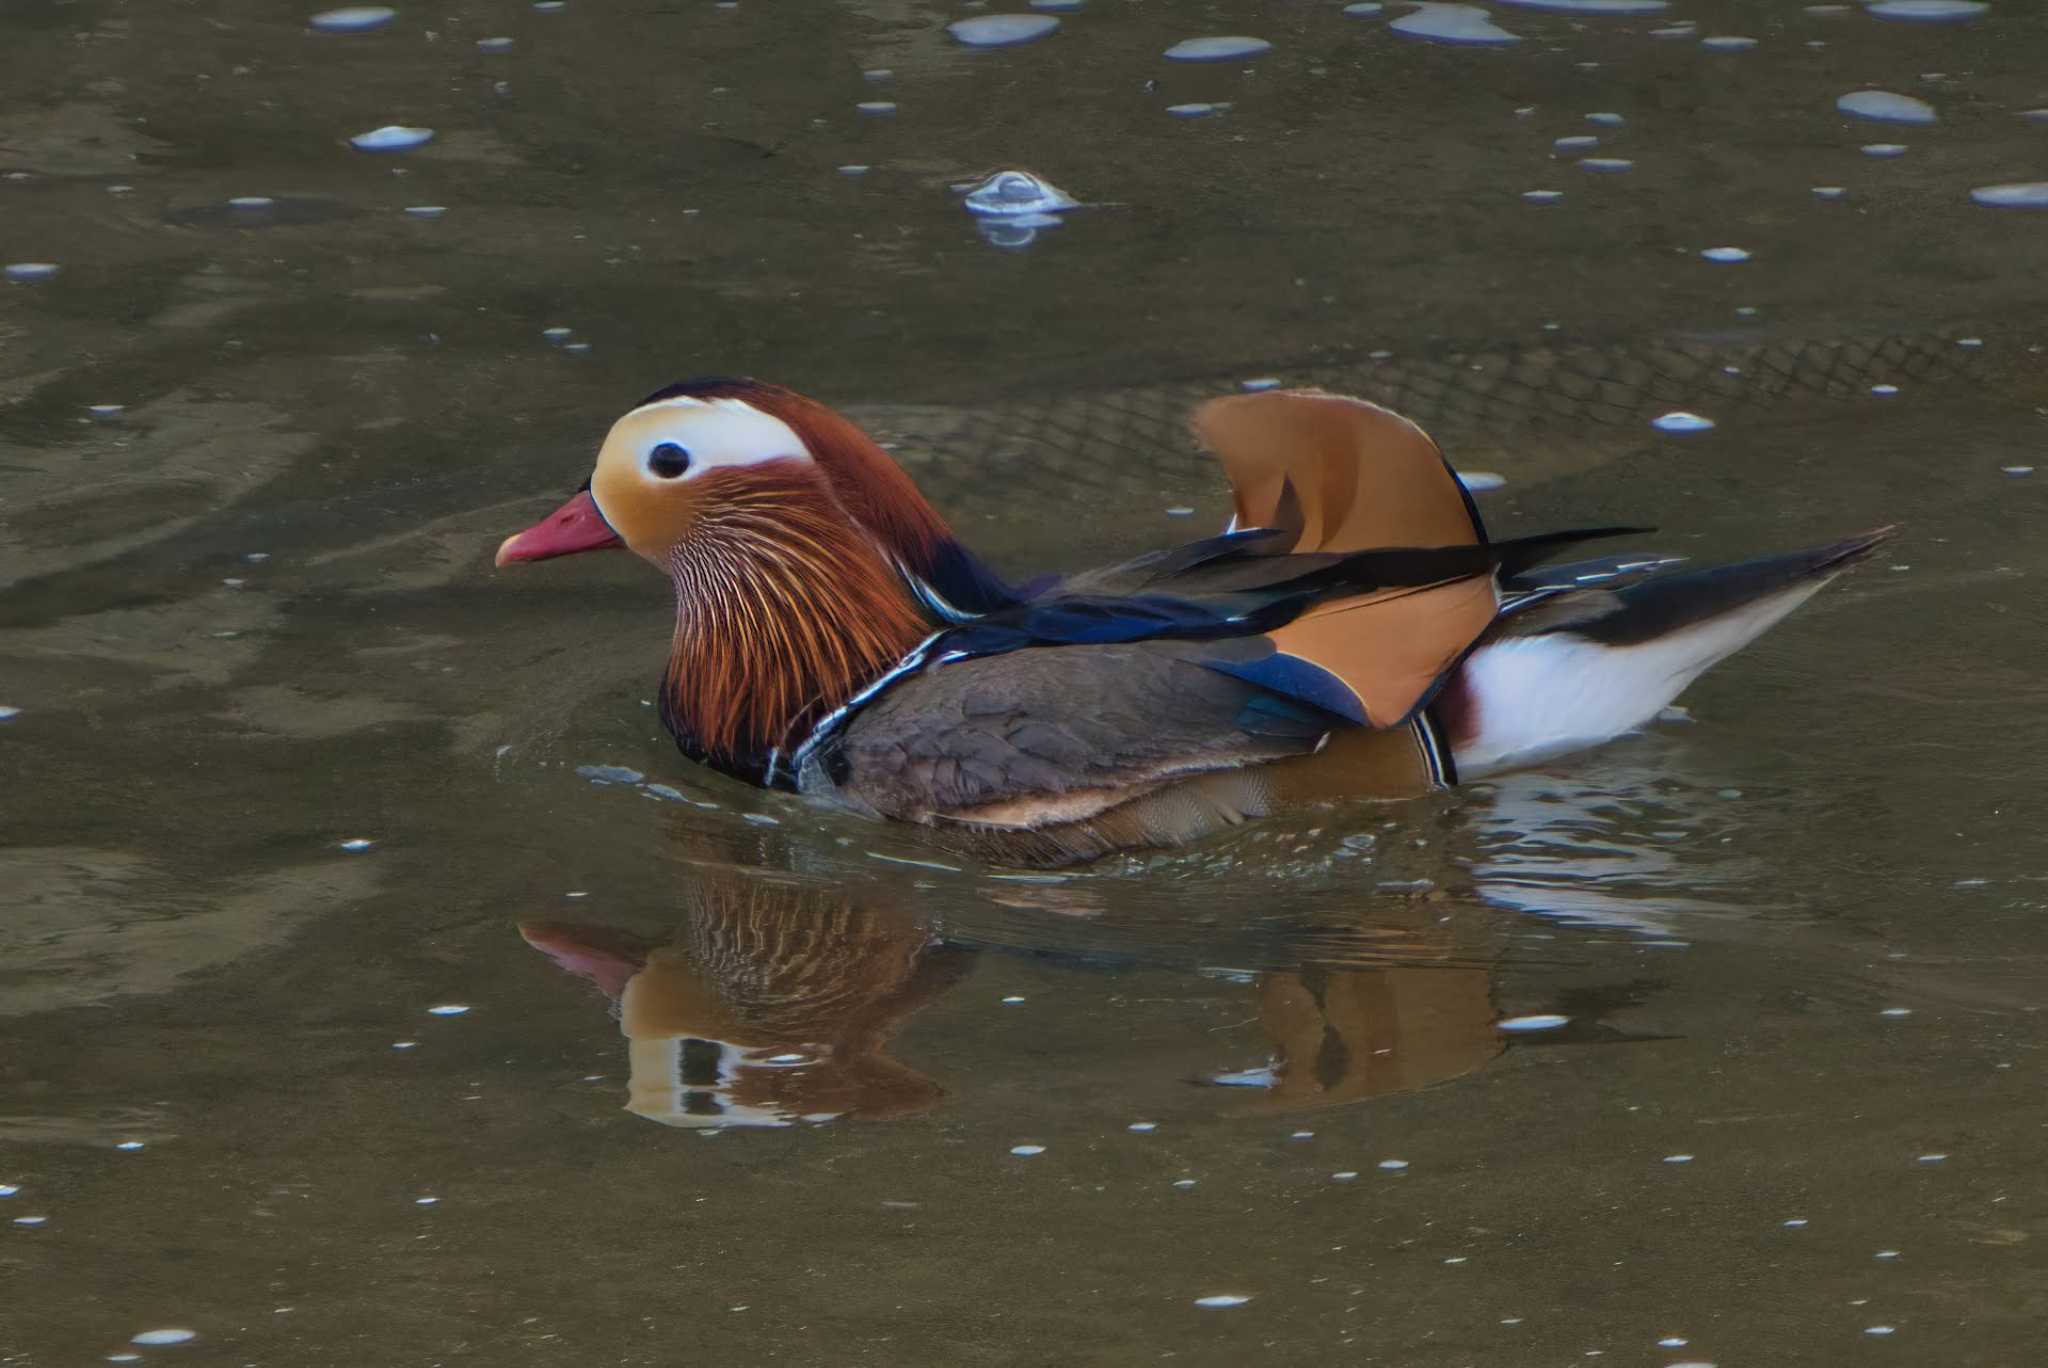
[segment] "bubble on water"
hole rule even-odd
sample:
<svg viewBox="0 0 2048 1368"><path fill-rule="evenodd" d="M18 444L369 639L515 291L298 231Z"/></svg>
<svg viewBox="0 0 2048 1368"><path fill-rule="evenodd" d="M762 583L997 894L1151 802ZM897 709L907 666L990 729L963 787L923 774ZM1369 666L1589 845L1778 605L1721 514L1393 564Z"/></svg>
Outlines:
<svg viewBox="0 0 2048 1368"><path fill-rule="evenodd" d="M573 329L563 326L555 326L544 329L541 334L543 338L552 344L559 345L568 341L573 334Z"/></svg>
<svg viewBox="0 0 2048 1368"><path fill-rule="evenodd" d="M339 842L339 849L348 853L363 853L373 849L376 844L374 840L367 838L349 838Z"/></svg>
<svg viewBox="0 0 2048 1368"><path fill-rule="evenodd" d="M1653 38L1669 40L1676 39L1691 39L1697 36L1697 28L1696 23L1689 21L1682 24L1652 29L1648 34Z"/></svg>
<svg viewBox="0 0 2048 1368"><path fill-rule="evenodd" d="M1538 189L1522 192L1520 197L1526 202L1537 204L1549 204L1554 203L1564 198L1564 192L1550 189Z"/></svg>
<svg viewBox="0 0 2048 1368"><path fill-rule="evenodd" d="M1085 0L1030 0L1030 8L1047 12L1068 13L1079 12L1085 8Z"/></svg>
<svg viewBox="0 0 2048 1368"><path fill-rule="evenodd" d="M1998 184L1975 188L1969 194L1973 202L1988 207L2030 209L2048 209L2048 181Z"/></svg>
<svg viewBox="0 0 2048 1368"><path fill-rule="evenodd" d="M1151 1122L1135 1122L1130 1124L1125 1128L1132 1133L1151 1133L1157 1130L1157 1123Z"/></svg>
<svg viewBox="0 0 2048 1368"><path fill-rule="evenodd" d="M142 1331L131 1337L131 1343L139 1345L158 1346L188 1343L198 1337L196 1332L189 1329L172 1327Z"/></svg>
<svg viewBox="0 0 2048 1368"><path fill-rule="evenodd" d="M1838 111L1862 119L1905 124L1924 125L1938 122L1938 115L1932 105L1914 97L1883 90L1860 90L1839 97L1835 104Z"/></svg>
<svg viewBox="0 0 2048 1368"><path fill-rule="evenodd" d="M1897 1259L1901 1256L1899 1250L1879 1250L1874 1254L1874 1258L1887 1261Z"/></svg>
<svg viewBox="0 0 2048 1368"><path fill-rule="evenodd" d="M1887 1325L1873 1325L1863 1330L1866 1335L1882 1337L1891 1335L1895 1333L1895 1327Z"/></svg>
<svg viewBox="0 0 2048 1368"><path fill-rule="evenodd" d="M1862 146L1860 150L1866 156L1885 159L1901 157L1908 151L1907 145L1891 143L1875 143Z"/></svg>
<svg viewBox="0 0 2048 1368"><path fill-rule="evenodd" d="M21 714L22 710L18 707L9 705L0 705L0 722L10 721Z"/></svg>
<svg viewBox="0 0 2048 1368"><path fill-rule="evenodd" d="M1600 126L1611 127L1625 126L1626 121L1625 117L1619 113L1609 112L1592 112L1584 116L1586 121Z"/></svg>
<svg viewBox="0 0 2048 1368"><path fill-rule="evenodd" d="M1030 1144L1021 1144L1011 1147L1010 1152L1013 1156L1024 1157L1033 1157L1045 1153L1046 1147L1042 1145Z"/></svg>
<svg viewBox="0 0 2048 1368"><path fill-rule="evenodd" d="M968 46L989 48L1013 46L1034 41L1049 35L1059 28L1061 21L1050 15L991 15L971 17L955 21L947 25L947 32L958 41Z"/></svg>
<svg viewBox="0 0 2048 1368"><path fill-rule="evenodd" d="M1875 396L1882 397L1889 397L1899 393L1899 387L1888 382L1870 385L1870 393Z"/></svg>
<svg viewBox="0 0 2048 1368"><path fill-rule="evenodd" d="M1208 1295L1195 1299L1194 1305L1203 1308L1230 1308L1244 1305L1252 1299L1248 1294L1221 1293Z"/></svg>
<svg viewBox="0 0 2048 1368"><path fill-rule="evenodd" d="M405 207L402 212L407 216L421 219L438 219L446 213L446 207L437 205L419 205Z"/></svg>
<svg viewBox="0 0 2048 1368"><path fill-rule="evenodd" d="M20 283L29 283L43 281L53 278L60 273L61 268L57 263L41 262L20 262L7 264L4 268L4 274L9 281Z"/></svg>
<svg viewBox="0 0 2048 1368"><path fill-rule="evenodd" d="M1001 1002L1006 1005L1016 1005L1025 1003L1027 999L1021 995L1009 995L1002 998Z"/></svg>
<svg viewBox="0 0 2048 1368"><path fill-rule="evenodd" d="M435 137L435 131L431 128L396 125L387 125L351 137L349 141L356 149L367 152L384 153L409 151L424 145Z"/></svg>
<svg viewBox="0 0 2048 1368"><path fill-rule="evenodd" d="M104 1361L115 1363L126 1363L141 1362L142 1356L138 1354L126 1352L104 1355Z"/></svg>
<svg viewBox="0 0 2048 1368"><path fill-rule="evenodd" d="M1412 12L1394 20L1389 26L1390 31L1412 38L1455 45L1504 45L1519 42L1520 37L1493 24L1485 9L1465 3L1422 3Z"/></svg>
<svg viewBox="0 0 2048 1368"><path fill-rule="evenodd" d="M2036 468L2031 465L2011 465L2001 467L2001 472L2009 476L2021 477L2033 474Z"/></svg>
<svg viewBox="0 0 2048 1368"><path fill-rule="evenodd" d="M353 6L313 14L308 22L315 30L332 33L355 33L366 32L382 27L396 18L397 10L388 7Z"/></svg>
<svg viewBox="0 0 2048 1368"><path fill-rule="evenodd" d="M1387 1159L1378 1162L1377 1167L1382 1170L1392 1172L1404 1171L1410 1167L1409 1161L1401 1159Z"/></svg>
<svg viewBox="0 0 2048 1368"><path fill-rule="evenodd" d="M1460 1265L1468 1262L1468 1256L1453 1256L1444 1258L1442 1262L1446 1265Z"/></svg>
<svg viewBox="0 0 2048 1368"><path fill-rule="evenodd" d="M1500 1019L1495 1024L1495 1030L1508 1033L1532 1033L1557 1029L1569 1023L1570 1017L1560 1014L1531 1014Z"/></svg>
<svg viewBox="0 0 2048 1368"><path fill-rule="evenodd" d="M1701 257L1711 262L1724 263L1737 263L1749 260L1752 255L1746 249L1730 246L1723 246L1704 249L1700 252Z"/></svg>
<svg viewBox="0 0 2048 1368"><path fill-rule="evenodd" d="M1835 186L1814 186L1811 193L1817 198L1824 200L1837 200L1843 198L1847 192L1845 187Z"/></svg>
<svg viewBox="0 0 2048 1368"><path fill-rule="evenodd" d="M1504 476L1494 472L1476 471L1459 471L1456 476L1460 482L1469 492L1476 493L1490 492L1505 486L1506 480Z"/></svg>
<svg viewBox="0 0 2048 1368"><path fill-rule="evenodd" d="M1079 202L1040 176L1024 170L1011 169L996 172L965 192L962 203L970 212L982 216L1011 218L1038 215L1049 215L1077 207Z"/></svg>
<svg viewBox="0 0 2048 1368"><path fill-rule="evenodd" d="M1599 138L1591 135L1572 135L1553 139L1553 147L1555 151L1566 152L1579 151L1592 148L1599 144Z"/></svg>
<svg viewBox="0 0 2048 1368"><path fill-rule="evenodd" d="M515 45L514 38L503 36L493 36L477 40L476 47L483 53L500 53L512 50Z"/></svg>
<svg viewBox="0 0 2048 1368"><path fill-rule="evenodd" d="M1663 1348L1679 1348L1686 1347L1689 1342L1686 1338L1677 1336L1668 1336L1657 1341L1657 1346Z"/></svg>
<svg viewBox="0 0 2048 1368"><path fill-rule="evenodd" d="M1376 0L1359 0L1358 3L1347 4L1341 11L1345 15L1353 17L1375 17L1384 12L1384 5Z"/></svg>
<svg viewBox="0 0 2048 1368"><path fill-rule="evenodd" d="M419 1042L411 1040L402 1040L391 1043L391 1049L401 1051L416 1049Z"/></svg>
<svg viewBox="0 0 2048 1368"><path fill-rule="evenodd" d="M547 12L560 12L566 8L565 0L536 0L532 7L535 11Z"/></svg>
<svg viewBox="0 0 2048 1368"><path fill-rule="evenodd" d="M24 1227L39 1227L47 1223L49 1217L42 1215L32 1215L13 1218L12 1224Z"/></svg>
<svg viewBox="0 0 2048 1368"><path fill-rule="evenodd" d="M1611 174L1623 173L1632 170L1634 166L1633 160L1617 158L1583 158L1577 164L1583 170L1594 173Z"/></svg>
<svg viewBox="0 0 2048 1368"><path fill-rule="evenodd" d="M20 1190L19 1184L0 1183L0 1198L12 1197L18 1194Z"/></svg>
<svg viewBox="0 0 2048 1368"><path fill-rule="evenodd" d="M1699 43L1702 48L1712 51L1742 51L1756 46L1758 40L1751 37L1732 35L1718 35L1702 38Z"/></svg>
<svg viewBox="0 0 2048 1368"><path fill-rule="evenodd" d="M1944 1152L1932 1152L1917 1156L1916 1162L1924 1164L1937 1164L1945 1161L1949 1156Z"/></svg>
<svg viewBox="0 0 2048 1368"><path fill-rule="evenodd" d="M1314 1138L1315 1132L1312 1130L1295 1130L1290 1134L1289 1140L1300 1141Z"/></svg>
<svg viewBox="0 0 2048 1368"><path fill-rule="evenodd" d="M868 101L855 104L856 111L864 115L873 116L893 116L897 111L897 104L889 101Z"/></svg>
<svg viewBox="0 0 2048 1368"><path fill-rule="evenodd" d="M845 164L836 168L839 174L846 176L855 177L866 175L872 168L867 164Z"/></svg>
<svg viewBox="0 0 2048 1368"><path fill-rule="evenodd" d="M1805 1228L1810 1222L1805 1218L1791 1218L1785 1220L1781 1223L1784 1228L1791 1229L1798 1229Z"/></svg>
<svg viewBox="0 0 2048 1368"><path fill-rule="evenodd" d="M1267 376L1244 379L1239 382L1240 389L1246 392L1259 392L1279 388L1283 383L1279 378Z"/></svg>
<svg viewBox="0 0 2048 1368"><path fill-rule="evenodd" d="M782 825L780 819L766 813L742 813L742 820L750 824L761 826L774 827Z"/></svg>
<svg viewBox="0 0 2048 1368"><path fill-rule="evenodd" d="M1175 1189L1184 1191L1193 1189L1197 1184L1197 1180L1190 1178L1183 1178L1185 1179L1174 1180L1171 1185Z"/></svg>
<svg viewBox="0 0 2048 1368"><path fill-rule="evenodd" d="M607 765L579 765L575 770L579 776L598 784L639 784L645 777L642 773L625 766Z"/></svg>
<svg viewBox="0 0 2048 1368"><path fill-rule="evenodd" d="M422 1196L414 1199L415 1205L426 1206L437 1205L440 1199L434 1196Z"/></svg>
<svg viewBox="0 0 2048 1368"><path fill-rule="evenodd" d="M1269 1088L1277 1086L1278 1076L1272 1067L1262 1067L1247 1070L1222 1072L1208 1075L1206 1080L1213 1085L1238 1087Z"/></svg>
<svg viewBox="0 0 2048 1368"><path fill-rule="evenodd" d="M877 83L887 81L894 77L894 69L886 68L865 69L862 74L864 80Z"/></svg>
<svg viewBox="0 0 2048 1368"><path fill-rule="evenodd" d="M1167 105L1164 110L1169 116L1187 119L1207 117L1222 113L1230 107L1228 103L1198 102Z"/></svg>
<svg viewBox="0 0 2048 1368"><path fill-rule="evenodd" d="M1347 1170L1334 1172L1330 1175L1332 1180L1342 1182L1354 1181L1360 1176L1358 1171Z"/></svg>
<svg viewBox="0 0 2048 1368"><path fill-rule="evenodd" d="M1186 62L1212 62L1254 58L1269 52L1273 45L1269 41L1244 35L1224 35L1183 40L1166 49L1163 55L1167 60Z"/></svg>
<svg viewBox="0 0 2048 1368"><path fill-rule="evenodd" d="M470 1005L453 1003L433 1006L427 1009L428 1014L438 1017L449 1017L462 1015L468 1013L471 1009Z"/></svg>
<svg viewBox="0 0 2048 1368"><path fill-rule="evenodd" d="M146 1142L131 1140L116 1143L114 1147L117 1151L128 1152L140 1151L146 1147Z"/></svg>
<svg viewBox="0 0 2048 1368"><path fill-rule="evenodd" d="M1876 18L1920 22L1957 22L1976 18L1988 12L1991 6L1983 0L1880 0L1868 6L1866 13Z"/></svg>
<svg viewBox="0 0 2048 1368"><path fill-rule="evenodd" d="M241 211L252 212L270 209L275 205L275 198L267 196L238 196L230 198L227 202L230 208Z"/></svg>
<svg viewBox="0 0 2048 1368"><path fill-rule="evenodd" d="M1667 1164L1679 1165L1691 1163L1695 1156L1689 1153L1678 1153L1665 1156L1662 1161Z"/></svg>

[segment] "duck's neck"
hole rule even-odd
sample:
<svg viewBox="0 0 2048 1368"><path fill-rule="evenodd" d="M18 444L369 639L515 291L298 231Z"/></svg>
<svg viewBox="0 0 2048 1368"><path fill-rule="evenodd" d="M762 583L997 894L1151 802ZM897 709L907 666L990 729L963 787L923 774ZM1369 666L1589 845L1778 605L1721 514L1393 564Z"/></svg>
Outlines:
<svg viewBox="0 0 2048 1368"><path fill-rule="evenodd" d="M663 684L663 720L686 754L753 782L771 781L771 757L793 751L816 723L906 657L937 625L889 557L861 528L807 499L762 499L728 507L674 552L669 566L676 590L677 613L671 659Z"/></svg>

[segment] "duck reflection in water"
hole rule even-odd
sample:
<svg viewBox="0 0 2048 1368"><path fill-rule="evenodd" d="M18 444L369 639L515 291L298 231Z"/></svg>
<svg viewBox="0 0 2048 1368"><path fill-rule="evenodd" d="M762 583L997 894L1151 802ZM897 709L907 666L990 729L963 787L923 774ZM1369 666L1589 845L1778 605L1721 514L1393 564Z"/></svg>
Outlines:
<svg viewBox="0 0 2048 1368"><path fill-rule="evenodd" d="M522 924L522 936L563 968L588 979L612 999L630 1054L629 1112L677 1127L784 1126L846 1117L895 1118L927 1112L945 1095L941 1086L887 1054L890 1040L905 1019L968 972L974 952L940 944L929 928L907 916L859 905L839 892L716 873L694 884L682 920L667 944L610 929L548 921Z"/></svg>
<svg viewBox="0 0 2048 1368"><path fill-rule="evenodd" d="M629 1111L667 1125L695 1128L787 1126L846 1118L891 1119L925 1114L945 1098L942 1085L889 1055L890 1042L908 1018L965 976L982 950L1006 952L1111 972L1144 966L1190 971L1231 963L1256 997L1269 1055L1256 1067L1205 1074L1193 1082L1258 1090L1253 1111L1296 1111L1338 1105L1430 1085L1480 1068L1500 1052L1488 966L1457 957L1460 936L1442 922L1443 903L1383 896L1349 916L1316 922L1257 920L1224 927L1116 917L1079 890L1015 889L977 916L950 915L946 940L879 887L861 894L713 865L693 880L682 919L666 941L608 928L543 920L520 927L526 941L609 996L630 1046Z"/></svg>
<svg viewBox="0 0 2048 1368"><path fill-rule="evenodd" d="M1311 964L1295 972L1261 974L1257 988L1261 1025L1273 1044L1266 1066L1207 1076L1208 1083L1263 1089L1255 1110L1289 1112L1354 1102L1381 1095L1414 1090L1477 1070L1501 1052L1504 1043L1495 1028L1489 969L1456 964L1358 968Z"/></svg>

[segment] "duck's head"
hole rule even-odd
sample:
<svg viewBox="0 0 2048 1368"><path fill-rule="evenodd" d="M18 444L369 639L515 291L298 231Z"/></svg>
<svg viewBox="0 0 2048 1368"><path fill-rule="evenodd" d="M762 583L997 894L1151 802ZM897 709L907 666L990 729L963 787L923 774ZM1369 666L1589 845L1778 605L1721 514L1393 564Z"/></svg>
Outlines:
<svg viewBox="0 0 2048 1368"><path fill-rule="evenodd" d="M653 393L612 425L586 487L541 522L504 540L495 557L499 566L624 545L669 575L677 593L676 633L665 689L665 713L686 749L732 769L752 768L807 718L837 706L929 634L935 605L976 604L999 589L956 540L907 475L855 424L826 406L786 389L746 378L684 381Z"/></svg>
<svg viewBox="0 0 2048 1368"><path fill-rule="evenodd" d="M585 487L547 519L504 540L496 553L498 566L624 545L664 570L701 534L727 531L735 511L770 503L807 506L805 511L856 525L884 550L918 564L931 558L935 543L951 540L946 528L899 467L857 426L830 408L793 391L746 378L706 378L672 384L647 397L612 425Z"/></svg>

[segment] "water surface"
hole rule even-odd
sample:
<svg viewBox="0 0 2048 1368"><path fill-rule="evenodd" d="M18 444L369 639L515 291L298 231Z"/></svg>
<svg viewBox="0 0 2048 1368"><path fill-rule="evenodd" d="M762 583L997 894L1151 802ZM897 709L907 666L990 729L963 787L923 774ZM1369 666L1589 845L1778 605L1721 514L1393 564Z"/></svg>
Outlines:
<svg viewBox="0 0 2048 1368"><path fill-rule="evenodd" d="M976 9L917 3L410 6L371 32L319 33L299 9L26 0L1 17L12 77L0 99L0 259L59 266L0 288L0 1269L0 1359L66 1365L124 1353L222 1363L1048 1363L1649 1364L2030 1363L2041 1339L2044 909L2042 547L2048 217L1972 203L1974 188L2041 180L2048 21L2016 1L1940 26L1720 0L1685 8L1494 6L1498 48L1410 41L1338 4L1081 7L1031 45L982 51L946 33ZM1262 379L1364 392L1425 420L1461 468L1502 477L1481 507L1505 533L1579 522L1654 522L1651 551L1733 557L1904 520L1899 543L1688 694L1683 717L1600 752L1407 806L1294 814L1185 851L1026 879L705 775L674 754L651 710L668 590L620 556L494 575L490 550L576 485L613 414L674 377L757 373L847 406L887 440L969 537L1010 570L1082 564L1219 523L1224 498L1179 428L1187 404ZM955 190L1014 166L1082 202L1008 251L985 239ZM1834 106L1867 87L1938 107L1899 159L1862 156L1872 128ZM1555 149L1593 110L1614 175L1578 174ZM1168 62L1175 44L1229 34L1272 44L1252 61ZM435 131L416 151L362 153L348 139L386 125ZM1683 18L1756 46L1722 53L1652 35Z"/></svg>

